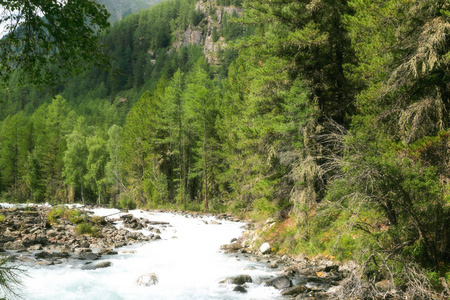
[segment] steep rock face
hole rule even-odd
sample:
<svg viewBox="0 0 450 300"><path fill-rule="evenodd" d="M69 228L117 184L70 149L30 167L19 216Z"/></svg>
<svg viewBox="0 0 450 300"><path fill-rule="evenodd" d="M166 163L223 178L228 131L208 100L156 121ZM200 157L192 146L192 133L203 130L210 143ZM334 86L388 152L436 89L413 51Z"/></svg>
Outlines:
<svg viewBox="0 0 450 300"><path fill-rule="evenodd" d="M188 28L183 34L182 45L185 46L190 45L188 44L202 45L204 44L204 40L202 38L202 33L200 30L196 30L192 24L191 23Z"/></svg>
<svg viewBox="0 0 450 300"><path fill-rule="evenodd" d="M206 58L207 62L213 65L220 65L221 63L219 56L219 53L225 49L227 45L226 41L224 37L217 37L215 42L213 34L215 27L216 33L220 31L223 25L223 20L224 14L232 15L235 13L241 16L242 12L242 8L231 6L217 6L215 0L201 0L194 5L196 10L201 12L206 17L195 27L192 23L183 33L178 35L177 43L176 41L173 46L177 48L191 44L203 46L203 51Z"/></svg>

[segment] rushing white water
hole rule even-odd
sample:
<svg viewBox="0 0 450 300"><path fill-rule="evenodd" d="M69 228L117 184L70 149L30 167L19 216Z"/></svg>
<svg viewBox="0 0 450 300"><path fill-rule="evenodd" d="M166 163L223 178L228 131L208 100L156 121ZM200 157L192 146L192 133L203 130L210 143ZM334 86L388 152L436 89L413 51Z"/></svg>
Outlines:
<svg viewBox="0 0 450 300"><path fill-rule="evenodd" d="M176 214L136 211L129 211L137 217L147 218L152 221L162 221L171 223L165 228L161 228L161 240L153 241L147 243L119 248L119 255L102 256L101 260L106 260L112 263L111 267L93 270L83 270L79 267L84 263L76 260L53 266L30 266L27 271L28 277L23 278L24 288L21 295L25 299L159 299L280 299L280 293L273 288L254 283L247 284L247 293L243 294L233 291L233 285L219 282L226 277L245 274L251 276L255 280L273 275L273 271L266 269L263 265L240 259L235 255L225 254L219 250L220 245L225 244L242 233L242 223L219 221L221 225L207 224L212 218L189 218ZM136 285L137 278L146 273L155 273L159 279L157 285L146 287ZM105 209L96 209L95 214L104 216L113 214L119 210ZM143 234L150 234L145 229Z"/></svg>

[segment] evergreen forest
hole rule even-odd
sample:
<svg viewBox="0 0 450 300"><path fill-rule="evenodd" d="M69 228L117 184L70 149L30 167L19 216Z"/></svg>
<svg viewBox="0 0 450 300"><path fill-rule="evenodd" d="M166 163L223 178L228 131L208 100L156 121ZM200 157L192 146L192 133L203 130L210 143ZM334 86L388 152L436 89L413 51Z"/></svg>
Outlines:
<svg viewBox="0 0 450 300"><path fill-rule="evenodd" d="M363 268L361 276L370 281L391 278L400 289L410 290L421 299L433 298L433 293L445 291L450 283L450 2L446 0L168 0L117 21L101 37L110 67L92 66L85 72L53 85L25 84L15 71L0 88L0 201L59 204L76 202L126 208L157 208L231 213L256 221L274 220L278 223L263 233L275 252L293 255L329 255L338 260L356 260Z"/></svg>

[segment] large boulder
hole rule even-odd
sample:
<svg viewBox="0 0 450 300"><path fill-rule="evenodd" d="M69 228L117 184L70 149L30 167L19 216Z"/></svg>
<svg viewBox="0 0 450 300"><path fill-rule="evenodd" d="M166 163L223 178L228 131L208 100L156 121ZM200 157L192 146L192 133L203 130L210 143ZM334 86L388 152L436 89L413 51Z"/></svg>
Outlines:
<svg viewBox="0 0 450 300"><path fill-rule="evenodd" d="M263 254L267 254L270 253L271 249L271 248L270 244L266 242L267 243L263 243L260 248L260 252Z"/></svg>
<svg viewBox="0 0 450 300"><path fill-rule="evenodd" d="M158 283L158 279L156 274L154 273L147 273L142 275L137 278L136 283L139 286L152 286L157 284Z"/></svg>
<svg viewBox="0 0 450 300"><path fill-rule="evenodd" d="M279 276L267 281L266 280L266 285L275 287L275 288L280 290L288 288L292 286L292 283L290 279L286 276Z"/></svg>
<svg viewBox="0 0 450 300"><path fill-rule="evenodd" d="M286 296L296 296L307 291L308 288L306 286L302 285L298 285L293 287L287 288L282 290L281 295Z"/></svg>
<svg viewBox="0 0 450 300"><path fill-rule="evenodd" d="M233 290L234 291L242 293L247 293L247 291L243 286L239 285L238 285L234 287Z"/></svg>

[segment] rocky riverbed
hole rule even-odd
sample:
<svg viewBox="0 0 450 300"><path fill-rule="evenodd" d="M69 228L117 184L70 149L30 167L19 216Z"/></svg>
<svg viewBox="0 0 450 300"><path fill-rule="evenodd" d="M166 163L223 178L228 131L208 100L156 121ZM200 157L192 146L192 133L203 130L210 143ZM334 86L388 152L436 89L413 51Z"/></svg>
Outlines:
<svg viewBox="0 0 450 300"><path fill-rule="evenodd" d="M84 209L73 211L77 213L71 219L63 216L52 217L52 208L45 206L30 206L22 208L17 207L11 208L0 208L0 214L4 217L0 225L0 250L9 261L17 260L28 263L33 263L39 265L51 265L63 263L71 259L81 260L90 262L99 259L103 255L112 255L117 254L116 249L126 245L151 241L161 238L157 232L145 235L140 232L128 230L124 228L117 228L114 224L120 221L127 227L134 229L150 228L150 221L137 219L127 214L114 219L97 216L93 217L91 211ZM62 207L63 212L71 211Z"/></svg>

